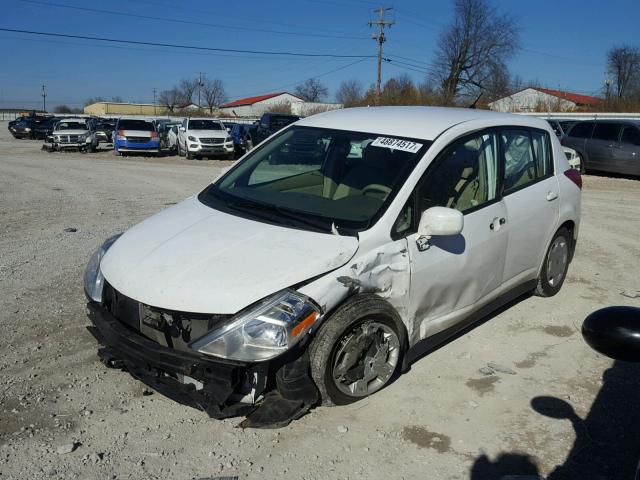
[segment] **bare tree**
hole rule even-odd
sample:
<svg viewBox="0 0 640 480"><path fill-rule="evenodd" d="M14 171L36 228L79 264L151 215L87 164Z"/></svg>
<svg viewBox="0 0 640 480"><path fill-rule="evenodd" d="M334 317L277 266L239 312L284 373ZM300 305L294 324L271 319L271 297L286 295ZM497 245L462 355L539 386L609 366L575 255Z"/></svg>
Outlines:
<svg viewBox="0 0 640 480"><path fill-rule="evenodd" d="M89 98L85 101L84 106L86 106L95 103L104 102L107 100L104 98L99 96L97 97L93 97ZM61 106L65 106L67 105L63 105Z"/></svg>
<svg viewBox="0 0 640 480"><path fill-rule="evenodd" d="M441 32L437 45L434 65L436 79L439 81L444 103L452 103L459 94L477 96L479 90L484 89L491 77L501 70L507 70L506 63L519 49L519 30L514 19L507 15L501 14L486 0L455 0L455 13L453 23Z"/></svg>
<svg viewBox="0 0 640 480"><path fill-rule="evenodd" d="M328 94L328 89L315 78L309 78L301 85L297 86L295 90L295 94L304 100L308 102L318 102L323 101Z"/></svg>
<svg viewBox="0 0 640 480"><path fill-rule="evenodd" d="M111 98L111 102L118 103L124 103L124 99L120 96L114 96Z"/></svg>
<svg viewBox="0 0 640 480"><path fill-rule="evenodd" d="M193 97L198 88L199 82L198 77L193 79L182 79L179 84L179 89L184 103L193 103Z"/></svg>
<svg viewBox="0 0 640 480"><path fill-rule="evenodd" d="M207 79L203 81L202 88L202 92L210 113L212 114L214 109L220 106L226 99L226 95L223 83L221 80L216 78L217 79Z"/></svg>
<svg viewBox="0 0 640 480"><path fill-rule="evenodd" d="M174 87L174 88L160 92L158 99L159 104L166 106L169 111L173 113L177 107L184 103L184 100L181 92L178 88Z"/></svg>
<svg viewBox="0 0 640 480"><path fill-rule="evenodd" d="M54 108L54 113L68 114L73 113L73 108L72 110L69 106L62 104L64 105L59 105Z"/></svg>
<svg viewBox="0 0 640 480"><path fill-rule="evenodd" d="M363 96L363 87L361 82L357 79L350 79L342 82L338 88L335 95L337 102L342 104L346 107L351 107L360 104Z"/></svg>
<svg viewBox="0 0 640 480"><path fill-rule="evenodd" d="M609 73L612 77L616 98L621 99L626 98L634 87L640 82L640 49L626 45L625 46L615 47L608 52L607 59L607 65Z"/></svg>

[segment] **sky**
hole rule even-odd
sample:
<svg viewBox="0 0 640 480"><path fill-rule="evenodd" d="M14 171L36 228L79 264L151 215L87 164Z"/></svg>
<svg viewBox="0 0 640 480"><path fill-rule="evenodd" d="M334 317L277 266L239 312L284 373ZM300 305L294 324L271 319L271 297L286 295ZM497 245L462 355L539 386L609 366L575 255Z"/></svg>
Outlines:
<svg viewBox="0 0 640 480"><path fill-rule="evenodd" d="M358 0L245 0L241 2L193 0L117 0L88 2L84 0L1 0L0 28L224 49L353 56L348 58L252 54L111 43L92 40L50 37L0 31L0 108L40 108L42 84L46 84L48 109L61 104L80 108L89 97L121 97L126 101L153 102L153 88L158 92L171 88L183 78L193 78L200 74L222 80L229 100L278 91L291 91L308 77L316 77L329 88L329 101L342 80L357 78L367 87L376 80L376 48L368 21L375 19L377 2ZM637 27L640 16L640 0L492 0L499 11L512 15L520 26L522 48L508 65L512 74L546 87L588 94L599 94L606 76L606 53L612 46L624 44L640 45ZM453 19L453 0L398 0L383 4L394 8L386 14L396 23L388 30L383 52L406 64L383 63L383 80L405 72L421 83L432 64L439 32Z"/></svg>

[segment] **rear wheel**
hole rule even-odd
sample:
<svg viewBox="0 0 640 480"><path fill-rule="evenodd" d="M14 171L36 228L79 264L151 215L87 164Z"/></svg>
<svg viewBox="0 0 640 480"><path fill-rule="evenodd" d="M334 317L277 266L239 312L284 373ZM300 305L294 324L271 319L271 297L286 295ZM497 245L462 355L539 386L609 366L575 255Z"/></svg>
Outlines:
<svg viewBox="0 0 640 480"><path fill-rule="evenodd" d="M377 297L372 295L361 297L342 306L324 322L316 334L310 347L311 373L325 404L348 404L370 395L385 387L395 375L401 362L404 345L402 330L398 327L397 314L391 306Z"/></svg>
<svg viewBox="0 0 640 480"><path fill-rule="evenodd" d="M572 240L572 236L568 229L563 227L557 231L552 240L545 256L535 292L536 296L549 297L558 293L561 288L566 277L569 263Z"/></svg>

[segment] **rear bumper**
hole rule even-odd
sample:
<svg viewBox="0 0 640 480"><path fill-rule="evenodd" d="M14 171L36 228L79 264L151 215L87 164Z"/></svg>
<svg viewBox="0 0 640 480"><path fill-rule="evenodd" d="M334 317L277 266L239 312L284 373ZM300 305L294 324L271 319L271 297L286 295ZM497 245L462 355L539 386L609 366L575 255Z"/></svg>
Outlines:
<svg viewBox="0 0 640 480"><path fill-rule="evenodd" d="M148 151L159 152L160 148L160 144L159 140L151 140L147 142L133 142L126 140L116 140L114 143L115 150L120 151L126 152L141 151Z"/></svg>
<svg viewBox="0 0 640 480"><path fill-rule="evenodd" d="M309 375L307 355L300 351L293 352L271 362L247 363L212 358L200 354L177 350L160 345L127 327L110 314L101 304L90 301L87 305L87 314L92 323L88 329L101 345L97 354L108 367L125 369L134 377L175 401L204 411L210 416L217 419L243 415L248 415L242 426L271 428L283 426L302 415L318 400L317 391ZM265 395L259 407L247 400L247 388L251 389L248 397L255 400ZM265 394L267 388L273 388L275 382L276 389Z"/></svg>

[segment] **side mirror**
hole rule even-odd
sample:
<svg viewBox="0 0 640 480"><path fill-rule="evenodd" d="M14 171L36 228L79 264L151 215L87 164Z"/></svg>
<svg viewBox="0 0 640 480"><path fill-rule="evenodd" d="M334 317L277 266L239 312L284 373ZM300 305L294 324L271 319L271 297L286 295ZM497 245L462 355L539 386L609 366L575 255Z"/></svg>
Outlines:
<svg viewBox="0 0 640 480"><path fill-rule="evenodd" d="M582 327L582 334L585 340L592 348L600 353L617 360L636 362L640 362L640 308L625 306L614 306L598 310L590 314L584 321Z"/></svg>
<svg viewBox="0 0 640 480"><path fill-rule="evenodd" d="M436 236L458 235L462 232L464 224L464 218L461 212L457 210L445 207L431 207L422 213L418 228L418 235L427 237Z"/></svg>
<svg viewBox="0 0 640 480"><path fill-rule="evenodd" d="M457 235L462 232L464 224L464 218L461 212L457 210L445 207L431 207L422 213L418 227L416 243L419 250L422 251L429 249L429 241L432 236L448 236Z"/></svg>

